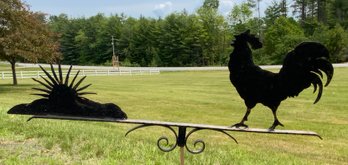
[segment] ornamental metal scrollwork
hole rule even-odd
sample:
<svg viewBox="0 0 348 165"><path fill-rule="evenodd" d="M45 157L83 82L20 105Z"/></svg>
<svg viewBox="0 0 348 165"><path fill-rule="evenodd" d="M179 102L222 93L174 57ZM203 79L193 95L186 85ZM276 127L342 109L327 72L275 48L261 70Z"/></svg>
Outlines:
<svg viewBox="0 0 348 165"><path fill-rule="evenodd" d="M126 132L125 136L127 136L129 133L141 128L153 126L160 126L166 128L168 128L174 135L176 139L176 142L170 147L164 147L169 145L169 138L165 136L160 137L157 141L157 145L160 150L164 152L169 152L173 150L178 146L181 147L185 147L187 151L193 154L198 154L202 153L205 149L206 144L203 140L199 139L195 140L193 143L194 148L197 148L198 144L201 147L195 150L194 150L189 147L188 148L187 142L190 136L194 133L201 130L210 130L220 132L226 135L232 139L238 144L237 140L232 136L226 132L222 130L211 129L195 128L191 130L187 135L186 132L186 127L181 126L178 130L178 134L172 127L164 125L144 124L135 127ZM164 141L165 145L162 145Z"/></svg>
<svg viewBox="0 0 348 165"><path fill-rule="evenodd" d="M177 145L177 141L175 141L175 143L170 147L166 147L162 145L161 144L162 141L165 141L165 145L169 145L169 138L165 136L160 137L157 141L157 145L160 150L164 152L169 152L175 149L178 144ZM166 128L168 128L174 135L176 140L177 138L178 140L178 136L177 134L173 128L169 126L157 125L153 125L143 124L145 125L141 125L133 128L126 132L125 136L126 136L130 133L138 129L146 127L155 126L160 126Z"/></svg>
<svg viewBox="0 0 348 165"><path fill-rule="evenodd" d="M226 135L232 139L238 144L237 140L232 136L226 132L222 130L208 129L196 128L192 130L186 135L186 141L185 139L186 143L185 146L187 151L193 154L198 154L203 152L205 148L205 142L203 140L199 139L195 140L193 144L194 144L194 148L195 146L196 148L197 144L201 144L202 146L202 147L196 150L193 150L188 147L187 142L187 141L191 134L192 134L198 131L203 130L210 130L220 132Z"/></svg>

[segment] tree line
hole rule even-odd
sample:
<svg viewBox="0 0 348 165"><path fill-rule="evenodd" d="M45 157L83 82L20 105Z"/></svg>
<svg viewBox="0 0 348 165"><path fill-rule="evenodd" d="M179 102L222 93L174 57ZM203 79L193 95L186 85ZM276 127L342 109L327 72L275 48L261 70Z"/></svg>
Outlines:
<svg viewBox="0 0 348 165"><path fill-rule="evenodd" d="M149 18L141 16L137 18L129 17L123 14L118 14L107 16L100 14L87 18L70 18L64 14L50 17L48 23L53 31L60 34L60 50L63 56L62 62L69 64L95 65L110 64L112 53L111 36L116 39L115 46L116 54L120 56L121 65L126 66L192 66L225 65L231 50L230 44L234 35L248 29L259 35L264 44L264 49L255 52L255 61L260 64L280 64L287 52L295 47L298 43L308 40L320 41L329 48L333 62L339 62L347 60L347 52L348 38L347 34L348 20L348 2L344 0L316 0L272 1L271 5L266 9L264 17L257 17L253 16L261 0L249 0L233 7L227 16L222 15L218 12L219 0L206 0L198 10L191 14L185 11L175 12L163 18ZM290 9L294 13L289 14Z"/></svg>
<svg viewBox="0 0 348 165"><path fill-rule="evenodd" d="M225 33L227 25L224 21L224 18L214 10L206 8L196 14L189 14L185 11L173 13L162 19L147 18L142 16L135 18L117 14L107 17L101 14L87 18L78 18L70 19L64 14L57 16L50 17L49 23L53 30L61 35L60 37L61 51L63 55L62 63L81 64L103 64L110 62L112 53L111 37L115 37L115 50L123 65L130 66L193 66L220 65L227 52L226 50L231 38L226 39L227 30Z"/></svg>
<svg viewBox="0 0 348 165"><path fill-rule="evenodd" d="M111 65L112 49L111 37L114 38L116 54L119 56L122 66L219 66L226 65L229 55L232 50L230 44L233 39L233 34L237 34L249 29L260 37L264 45L263 49L254 51L254 61L259 64L281 64L286 53L301 42L310 40L321 42L329 49L332 62L338 62L347 61L348 47L348 1L344 0L283 0L271 1L262 18L258 7L262 0L247 0L240 4L233 6L228 15L223 15L218 12L219 0L205 0L200 8L193 13L189 13L185 10L172 13L163 18L152 18L141 16L137 18L127 16L123 14L115 14L108 16L100 14L90 17L70 18L65 14L47 17L44 14L30 11L26 4L18 0L2 0L0 6L0 58L9 61L14 67L15 61L41 62L60 62L66 64L93 65Z"/></svg>

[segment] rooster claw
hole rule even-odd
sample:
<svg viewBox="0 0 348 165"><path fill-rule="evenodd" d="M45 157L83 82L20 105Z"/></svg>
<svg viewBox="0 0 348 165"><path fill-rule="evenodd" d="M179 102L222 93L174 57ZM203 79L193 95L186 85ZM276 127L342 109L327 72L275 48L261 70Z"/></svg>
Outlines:
<svg viewBox="0 0 348 165"><path fill-rule="evenodd" d="M273 130L279 125L283 127L285 126L277 120L275 121L274 121L273 125L267 130L271 131L275 131Z"/></svg>
<svg viewBox="0 0 348 165"><path fill-rule="evenodd" d="M239 127L248 128L248 125L247 125L243 123L237 123L233 125L230 127L241 128Z"/></svg>

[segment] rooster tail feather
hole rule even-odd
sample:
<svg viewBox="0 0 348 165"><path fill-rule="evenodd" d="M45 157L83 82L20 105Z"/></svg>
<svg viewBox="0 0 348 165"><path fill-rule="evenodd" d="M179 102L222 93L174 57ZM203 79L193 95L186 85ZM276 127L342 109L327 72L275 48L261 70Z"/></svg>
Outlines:
<svg viewBox="0 0 348 165"><path fill-rule="evenodd" d="M299 45L292 51L288 53L285 59L282 67L279 73L279 84L285 97L291 97L296 96L305 89L312 85L314 88L313 93L317 92L317 96L314 102L314 104L318 102L322 95L323 91L323 87L329 85L332 79L334 73L334 69L332 65L328 60L329 56L329 53L326 47L319 43L313 42L304 42ZM324 75L325 73L326 79L325 84L323 84Z"/></svg>
<svg viewBox="0 0 348 165"><path fill-rule="evenodd" d="M317 87L318 85L314 83L312 83L312 84L314 88L313 92L314 94L317 90Z"/></svg>
<svg viewBox="0 0 348 165"><path fill-rule="evenodd" d="M320 76L320 77L322 80L324 76L323 75L321 70L319 69L313 69L312 72Z"/></svg>
<svg viewBox="0 0 348 165"><path fill-rule="evenodd" d="M315 68L316 68L325 73L327 77L327 80L325 84L325 87L328 86L332 79L334 71L334 69L331 63L325 59L320 58L316 60L315 61Z"/></svg>
<svg viewBox="0 0 348 165"><path fill-rule="evenodd" d="M322 95L323 87L322 80L314 73L311 74L313 75L311 85L312 83L315 89L318 87L319 87L318 92L317 98L316 99L313 104L316 104L320 99Z"/></svg>

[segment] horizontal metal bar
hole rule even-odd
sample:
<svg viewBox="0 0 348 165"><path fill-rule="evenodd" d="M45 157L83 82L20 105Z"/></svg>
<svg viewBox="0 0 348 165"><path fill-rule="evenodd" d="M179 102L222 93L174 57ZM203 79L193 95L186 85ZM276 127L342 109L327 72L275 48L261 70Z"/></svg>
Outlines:
<svg viewBox="0 0 348 165"><path fill-rule="evenodd" d="M268 129L252 128L238 128L226 126L209 125L201 124L185 123L171 122L155 121L149 120L127 119L126 120L110 118L99 118L83 117L52 115L35 115L28 119L28 121L35 118L48 119L70 120L88 121L105 122L125 123L130 124L136 124L157 125L175 127L182 127L191 128L206 129L222 131L231 131L238 132L255 133L276 134L300 135L307 136L315 136L321 139L322 139L320 135L315 132L311 131L293 130L272 130Z"/></svg>

